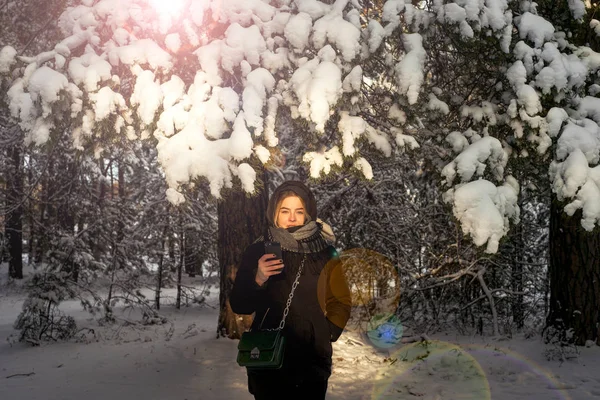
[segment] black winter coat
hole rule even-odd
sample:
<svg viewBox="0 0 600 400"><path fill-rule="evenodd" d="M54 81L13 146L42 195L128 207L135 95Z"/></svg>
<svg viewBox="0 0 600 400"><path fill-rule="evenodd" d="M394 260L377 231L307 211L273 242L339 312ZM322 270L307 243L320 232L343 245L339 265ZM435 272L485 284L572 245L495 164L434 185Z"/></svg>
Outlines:
<svg viewBox="0 0 600 400"><path fill-rule="evenodd" d="M265 254L263 242L258 242L246 248L230 297L230 305L236 314L255 314L251 329L256 330L263 328L277 328L281 321L286 303L302 259L306 257L304 267L290 307L283 332L286 339L286 349L282 369L276 372L270 371L266 372L296 377L300 380L327 380L331 373L332 357L332 348L331 343L339 338L350 316L350 294L335 249L331 246L317 253L304 254L283 251L284 272L270 277L263 287L254 282L259 258Z"/></svg>

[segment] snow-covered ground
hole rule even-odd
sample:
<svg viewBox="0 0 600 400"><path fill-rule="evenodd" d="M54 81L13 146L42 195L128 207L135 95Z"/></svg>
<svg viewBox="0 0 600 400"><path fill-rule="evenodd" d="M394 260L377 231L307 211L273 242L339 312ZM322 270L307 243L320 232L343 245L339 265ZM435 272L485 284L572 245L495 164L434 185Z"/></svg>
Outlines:
<svg viewBox="0 0 600 400"><path fill-rule="evenodd" d="M7 341L25 296L17 287L5 285L6 264L0 270L0 369L0 399L87 400L175 399L228 400L253 399L247 392L245 370L235 363L237 341L215 337L219 294L213 292L204 306L196 304L177 310L171 305L165 305L160 311L170 320L165 325L117 325L101 327L74 301L65 302L61 308L76 318L79 327L94 328L94 335L89 331L77 341L44 345L37 347ZM427 346L417 343L403 344L389 350L377 349L358 333L348 331L334 345L334 371L329 383L328 399L368 400L383 399L545 399L600 399L600 347L581 348L579 356L566 362L548 361L544 355L545 346L539 338L502 340L483 337L468 337L451 334L432 336Z"/></svg>

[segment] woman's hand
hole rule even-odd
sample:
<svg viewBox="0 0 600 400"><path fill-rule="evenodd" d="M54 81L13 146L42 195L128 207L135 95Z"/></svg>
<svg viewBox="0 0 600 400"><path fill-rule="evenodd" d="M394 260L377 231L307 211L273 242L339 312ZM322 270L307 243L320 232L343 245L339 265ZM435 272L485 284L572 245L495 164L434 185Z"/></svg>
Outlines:
<svg viewBox="0 0 600 400"><path fill-rule="evenodd" d="M284 266L282 260L275 258L277 256L273 254L264 254L258 261L258 267L255 278L256 283L261 286L268 280L270 276L280 274Z"/></svg>

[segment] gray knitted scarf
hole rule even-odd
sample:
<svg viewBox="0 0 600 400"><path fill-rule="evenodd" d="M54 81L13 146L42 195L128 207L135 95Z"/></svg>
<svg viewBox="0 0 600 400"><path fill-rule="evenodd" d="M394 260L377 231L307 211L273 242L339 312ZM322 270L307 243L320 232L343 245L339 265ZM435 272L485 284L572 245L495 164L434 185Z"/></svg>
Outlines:
<svg viewBox="0 0 600 400"><path fill-rule="evenodd" d="M321 251L336 241L330 226L318 219L315 221L311 221L301 227L297 227L285 229L271 226L268 233L270 237L269 239L280 243L283 250L299 253L312 253Z"/></svg>

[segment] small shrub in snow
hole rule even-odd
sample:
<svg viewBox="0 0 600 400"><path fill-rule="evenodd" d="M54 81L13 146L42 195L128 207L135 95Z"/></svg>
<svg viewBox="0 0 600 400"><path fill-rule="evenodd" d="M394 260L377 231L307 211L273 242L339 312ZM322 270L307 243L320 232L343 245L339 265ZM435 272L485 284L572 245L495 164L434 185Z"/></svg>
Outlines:
<svg viewBox="0 0 600 400"><path fill-rule="evenodd" d="M575 343L573 335L574 335L573 329L566 329L561 326L548 326L543 333L543 338L546 345L544 352L544 355L548 361L558 361L563 362L568 360L577 358L579 356L579 352Z"/></svg>
<svg viewBox="0 0 600 400"><path fill-rule="evenodd" d="M64 299L72 297L73 293L68 284L67 279L68 273L46 271L48 272L34 274L27 286L29 294L23 305L22 311L15 322L14 328L20 331L18 340L27 342L34 345L38 345L44 341L50 341L67 340L74 336L77 330L75 321L72 317L64 315L57 307Z"/></svg>

